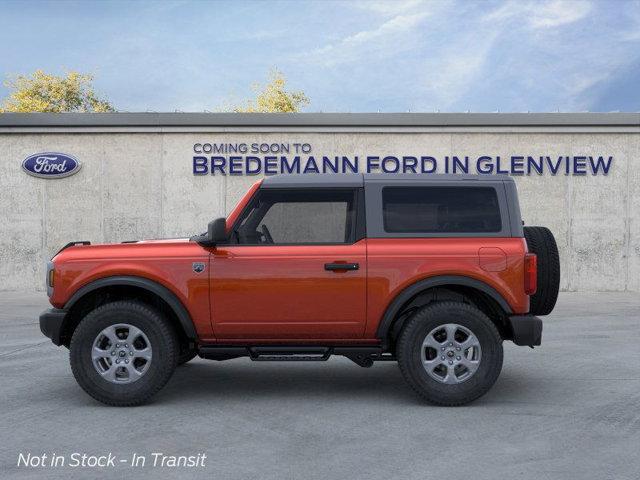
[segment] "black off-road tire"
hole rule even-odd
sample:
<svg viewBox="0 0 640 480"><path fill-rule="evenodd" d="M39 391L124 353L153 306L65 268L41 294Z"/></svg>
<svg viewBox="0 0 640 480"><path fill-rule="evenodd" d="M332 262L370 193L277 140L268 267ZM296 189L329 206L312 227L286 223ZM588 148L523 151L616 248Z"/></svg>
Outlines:
<svg viewBox="0 0 640 480"><path fill-rule="evenodd" d="M174 330L167 320L155 309L143 303L135 301L116 301L101 306L90 312L80 323L73 334L70 346L70 362L73 374L84 391L97 400L108 405L117 406L133 406L142 404L159 391L170 379L177 365L178 360L179 346ZM91 353L94 340L108 326L123 323L130 324L142 330L149 340L152 350L152 356L148 371L140 378L134 382L123 384L112 383L102 378L94 366Z"/></svg>
<svg viewBox="0 0 640 480"><path fill-rule="evenodd" d="M496 327L484 313L471 305L459 302L440 302L423 307L407 320L397 341L396 350L399 367L406 381L421 397L433 404L447 406L458 406L471 402L485 394L493 385L501 372L503 357L502 339ZM470 330L480 342L481 356L477 370L471 377L457 384L445 384L431 377L423 366L421 353L423 341L434 328L450 323L457 324Z"/></svg>
<svg viewBox="0 0 640 480"><path fill-rule="evenodd" d="M560 280L560 264L557 244L551 231L545 227L531 226L533 227L524 227L524 233L529 252L536 254L537 258L537 290L535 294L530 297L530 313L534 315L547 315L551 313L556 303L558 296Z"/></svg>

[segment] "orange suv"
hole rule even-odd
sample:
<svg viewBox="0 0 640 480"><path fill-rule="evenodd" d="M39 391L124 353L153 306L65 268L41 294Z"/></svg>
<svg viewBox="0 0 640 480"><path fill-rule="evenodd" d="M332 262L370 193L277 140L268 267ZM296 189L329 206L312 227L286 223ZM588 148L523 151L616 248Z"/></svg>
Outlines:
<svg viewBox="0 0 640 480"><path fill-rule="evenodd" d="M289 175L269 177L254 184L229 216L210 222L206 233L186 239L137 241L106 245L72 241L53 257L47 267L47 291L53 307L40 315L40 330L56 344L69 347L72 372L82 388L97 400L112 405L127 406L143 403L164 386L178 366L196 357L220 361L246 356L255 361L325 361L332 355L343 355L362 367L371 367L375 361L397 361L408 384L427 401L443 405L460 405L478 398L490 389L502 369L504 340L527 346L541 345L542 322L536 315L548 315L555 305L559 284L559 256L553 235L544 227L523 227L514 180L501 176L351 174L347 175Z"/></svg>

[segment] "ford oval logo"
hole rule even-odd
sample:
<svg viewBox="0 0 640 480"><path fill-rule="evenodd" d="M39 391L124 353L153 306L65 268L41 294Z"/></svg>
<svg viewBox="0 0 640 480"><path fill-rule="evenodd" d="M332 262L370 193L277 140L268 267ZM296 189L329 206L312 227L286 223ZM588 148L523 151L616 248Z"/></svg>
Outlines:
<svg viewBox="0 0 640 480"><path fill-rule="evenodd" d="M51 152L33 154L23 161L22 166L23 170L30 175L43 178L61 178L69 176L77 172L81 167L80 162L73 156L61 153Z"/></svg>

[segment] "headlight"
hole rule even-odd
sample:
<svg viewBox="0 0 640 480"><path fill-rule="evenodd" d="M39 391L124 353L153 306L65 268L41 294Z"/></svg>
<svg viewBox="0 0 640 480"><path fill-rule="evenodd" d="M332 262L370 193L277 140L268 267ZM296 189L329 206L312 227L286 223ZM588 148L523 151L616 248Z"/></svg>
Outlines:
<svg viewBox="0 0 640 480"><path fill-rule="evenodd" d="M53 262L49 261L47 264L46 282L47 294L50 298L52 296L53 292L54 283L55 277L55 271Z"/></svg>

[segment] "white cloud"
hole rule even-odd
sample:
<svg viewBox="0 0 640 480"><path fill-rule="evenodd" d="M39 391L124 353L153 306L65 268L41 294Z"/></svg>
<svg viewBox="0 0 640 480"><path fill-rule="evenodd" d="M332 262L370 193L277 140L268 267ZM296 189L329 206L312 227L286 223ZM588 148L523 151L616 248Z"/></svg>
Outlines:
<svg viewBox="0 0 640 480"><path fill-rule="evenodd" d="M412 45L413 32L429 15L425 12L404 15L398 15L385 22L375 29L361 31L346 37L337 43L333 43L301 55L299 59L320 63L325 66L329 66L363 59L364 55L386 56L410 49Z"/></svg>
<svg viewBox="0 0 640 480"><path fill-rule="evenodd" d="M638 3L632 8L628 2L612 3L621 9L616 14L632 24L623 29L620 24L612 24L609 10L613 4L594 4L588 1L566 1L555 0L542 3L509 1L483 17L483 23L500 30L507 36L509 30L518 31L520 44L502 44L502 55L509 58L507 65L494 65L495 74L503 79L512 76L517 85L532 98L513 99L525 106L533 102L550 105L549 109L559 108L570 111L590 109L600 88L615 79L617 74L638 57L634 52L634 46L640 39L631 12L637 10ZM599 15L599 28L589 31L582 31L578 27L562 28L592 18Z"/></svg>
<svg viewBox="0 0 640 480"><path fill-rule="evenodd" d="M420 23L428 15L425 13L419 13L410 15L399 15L386 22L376 29L365 31L361 31L342 40L342 45L350 45L354 46L367 42L377 40L381 38L392 36L406 31L412 29Z"/></svg>
<svg viewBox="0 0 640 480"><path fill-rule="evenodd" d="M485 31L478 34L474 33L459 36L455 42L450 43L446 49L427 61L424 76L424 88L433 103L431 107L446 110L472 87L480 79L499 34L497 31Z"/></svg>
<svg viewBox="0 0 640 480"><path fill-rule="evenodd" d="M491 22L493 23L511 19L523 13L529 6L523 2L510 0L504 3L498 8L483 16L482 20L487 23Z"/></svg>
<svg viewBox="0 0 640 480"><path fill-rule="evenodd" d="M395 16L424 6L428 3L424 0L396 0L392 1L386 0L363 0L355 3L354 6L360 9L387 16Z"/></svg>
<svg viewBox="0 0 640 480"><path fill-rule="evenodd" d="M523 21L530 27L536 29L552 28L576 22L586 17L592 11L592 4L586 0L555 0L544 2L534 2L514 1L513 0L505 3L501 6L488 14L482 19L486 22L500 22L514 19Z"/></svg>
<svg viewBox="0 0 640 480"><path fill-rule="evenodd" d="M584 1L568 1L556 0L542 5L538 8L532 8L532 16L530 20L530 25L535 28L550 28L573 23L587 16L591 10L592 6L590 2Z"/></svg>
<svg viewBox="0 0 640 480"><path fill-rule="evenodd" d="M408 3L401 6L391 2L398 10L387 9L387 3L376 11L381 15L390 15L371 27L344 37L297 58L324 67L349 63L358 79L345 80L341 88L357 98L367 98L371 102L398 98L412 110L503 110L588 110L600 86L612 80L622 68L638 56L631 51L638 37L628 18L624 28L614 27L609 17L603 18L602 28L587 32L578 27L578 22L591 22L611 6L584 1L523 1L507 0L490 10L478 4L459 2L452 8L430 3L425 12ZM379 68L381 61L395 73L374 71L372 75L377 81L366 78L368 64ZM367 95L361 95L358 85L367 84Z"/></svg>
<svg viewBox="0 0 640 480"><path fill-rule="evenodd" d="M635 42L640 40L640 1L634 1L624 5L628 8L620 12L620 16L628 21L631 25L624 30L619 33L621 40L627 42Z"/></svg>

